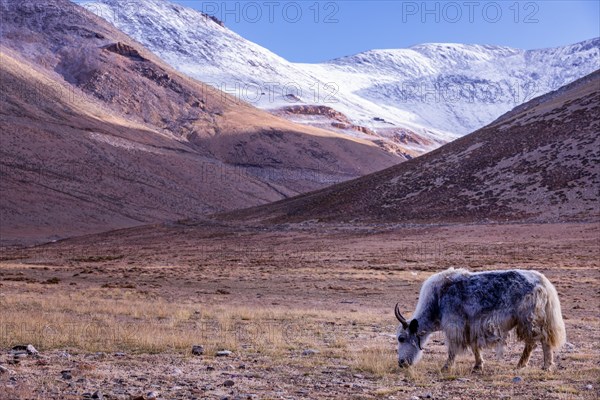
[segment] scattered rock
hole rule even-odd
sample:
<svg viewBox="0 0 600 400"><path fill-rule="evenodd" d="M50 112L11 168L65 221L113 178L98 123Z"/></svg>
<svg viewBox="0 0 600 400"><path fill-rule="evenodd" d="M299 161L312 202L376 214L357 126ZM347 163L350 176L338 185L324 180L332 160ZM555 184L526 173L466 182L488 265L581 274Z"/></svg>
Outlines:
<svg viewBox="0 0 600 400"><path fill-rule="evenodd" d="M198 356L200 356L204 354L204 347L201 345L196 345L192 346L192 354Z"/></svg>
<svg viewBox="0 0 600 400"><path fill-rule="evenodd" d="M297 102L301 101L301 99L295 95L293 94L287 94L286 93L285 98L291 102Z"/></svg>
<svg viewBox="0 0 600 400"><path fill-rule="evenodd" d="M427 399L429 399L433 398L433 397L432 393L427 393L423 396L421 396Z"/></svg>
<svg viewBox="0 0 600 400"><path fill-rule="evenodd" d="M154 391L150 391L152 392L147 393L146 398L147 400L156 399L159 397L159 393Z"/></svg>
<svg viewBox="0 0 600 400"><path fill-rule="evenodd" d="M314 349L307 349L302 352L303 357L304 356L311 356L317 354L319 354L319 351Z"/></svg>
<svg viewBox="0 0 600 400"><path fill-rule="evenodd" d="M0 374L8 373L10 372L9 369L1 365L0 366Z"/></svg>
<svg viewBox="0 0 600 400"><path fill-rule="evenodd" d="M223 351L218 351L216 354L217 357L227 357L233 354L231 353L233 352L226 350L221 350Z"/></svg>
<svg viewBox="0 0 600 400"><path fill-rule="evenodd" d="M517 384L521 383L523 379L519 376L515 377L512 380L513 383Z"/></svg>
<svg viewBox="0 0 600 400"><path fill-rule="evenodd" d="M411 400L419 400L421 399L417 396L413 396L412 395Z"/></svg>
<svg viewBox="0 0 600 400"><path fill-rule="evenodd" d="M113 355L116 357L125 357L126 355L126 354L122 352L118 352Z"/></svg>
<svg viewBox="0 0 600 400"><path fill-rule="evenodd" d="M236 383L232 380L226 380L225 382L224 380L223 386L228 387L233 387L235 384Z"/></svg>
<svg viewBox="0 0 600 400"><path fill-rule="evenodd" d="M215 369L216 368L210 365L208 366L207 367L207 371L214 371Z"/></svg>
<svg viewBox="0 0 600 400"><path fill-rule="evenodd" d="M213 15L207 15L207 17L217 24L222 27L225 27L225 23L221 20L220 19Z"/></svg>
<svg viewBox="0 0 600 400"><path fill-rule="evenodd" d="M97 391L93 393L91 397L93 399L103 400L104 398L104 396L98 391Z"/></svg>
<svg viewBox="0 0 600 400"><path fill-rule="evenodd" d="M577 348L576 347L573 343L569 342L566 342L563 347L563 351L565 351L569 353L576 351Z"/></svg>
<svg viewBox="0 0 600 400"><path fill-rule="evenodd" d="M70 380L72 379L72 375L70 370L63 370L65 371L61 371L62 378L66 380Z"/></svg>
<svg viewBox="0 0 600 400"><path fill-rule="evenodd" d="M589 384L585 386L586 390L593 390L593 385L591 384Z"/></svg>

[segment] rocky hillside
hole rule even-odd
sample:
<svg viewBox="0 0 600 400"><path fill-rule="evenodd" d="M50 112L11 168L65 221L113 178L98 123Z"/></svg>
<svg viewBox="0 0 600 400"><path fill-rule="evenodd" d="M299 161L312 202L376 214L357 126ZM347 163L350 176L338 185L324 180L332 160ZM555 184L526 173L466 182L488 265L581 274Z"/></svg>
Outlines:
<svg viewBox="0 0 600 400"><path fill-rule="evenodd" d="M506 114L488 126L423 156L383 171L319 191L263 207L231 213L223 217L227 219L259 220L273 223L315 220L325 221L386 222L473 222L536 221L540 222L597 220L600 215L598 192L600 185L600 70L549 94L536 98Z"/></svg>
<svg viewBox="0 0 600 400"><path fill-rule="evenodd" d="M40 240L223 211L266 203L389 167L402 160L369 142L295 124L255 108L172 69L144 47L85 9L66 0L24 1L2 0L1 4L0 87L0 128L2 142L0 215L2 219L2 243L23 239Z"/></svg>

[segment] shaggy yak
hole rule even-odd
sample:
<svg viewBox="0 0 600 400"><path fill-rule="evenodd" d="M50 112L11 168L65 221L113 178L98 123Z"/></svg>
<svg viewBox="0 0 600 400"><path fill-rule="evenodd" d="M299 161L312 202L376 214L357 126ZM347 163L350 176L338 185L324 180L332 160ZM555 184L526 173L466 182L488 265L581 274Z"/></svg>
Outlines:
<svg viewBox="0 0 600 400"><path fill-rule="evenodd" d="M521 368L526 366L538 340L542 344L545 370L553 367L553 350L564 344L566 337L557 291L545 276L536 271L514 270L472 273L464 269L451 268L428 278L421 289L417 306L412 319L408 322L401 314L397 303L395 309L395 314L400 323L397 333L398 347L398 362L400 367L407 367L418 362L431 333L438 331L444 332L448 349L448 358L442 370L447 372L454 364L456 355L470 347L475 357L474 371L482 371L483 361L480 348L496 345L500 355L509 333L515 327L518 339L525 341L525 347L517 367Z"/></svg>

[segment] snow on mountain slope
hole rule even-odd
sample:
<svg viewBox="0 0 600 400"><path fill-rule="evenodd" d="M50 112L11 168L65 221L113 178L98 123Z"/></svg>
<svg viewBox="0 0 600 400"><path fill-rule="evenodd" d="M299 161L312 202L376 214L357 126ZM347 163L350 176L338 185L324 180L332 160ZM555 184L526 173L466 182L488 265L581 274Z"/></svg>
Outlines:
<svg viewBox="0 0 600 400"><path fill-rule="evenodd" d="M397 108L377 104L358 95L344 90L337 82L335 76L316 77L302 65L291 63L264 48L241 37L201 12L162 0L127 1L111 0L100 0L95 2L83 3L84 7L105 19L149 49L179 71L216 87L260 108L274 110L298 104L314 104L331 107L347 115L354 124L376 129L398 128L425 140L402 144L402 151L418 153L432 149L447 141L454 139L456 135L448 131L434 130L414 122L419 117ZM342 129L345 133L364 138L381 140L352 129ZM296 115L294 120L314 123L313 119ZM320 121L332 129L330 121ZM375 121L374 117L385 121ZM423 146L417 142L428 143Z"/></svg>
<svg viewBox="0 0 600 400"><path fill-rule="evenodd" d="M264 109L277 110L300 104L327 106L346 115L352 124L341 124L318 115L282 113L295 121L319 126L372 140L394 151L412 155L433 149L443 143L482 127L517 105L562 86L599 68L599 38L560 48L526 51L506 47L456 44L425 44L406 49L374 50L320 64L294 64L238 35L204 13L162 0L127 1L111 0L98 0L83 4L86 8L109 21L157 54L176 69Z"/></svg>
<svg viewBox="0 0 600 400"><path fill-rule="evenodd" d="M248 221L275 224L314 222L353 223L470 223L519 221L524 222L569 222L576 221L597 222L600 217L600 206L596 189L600 184L600 70L549 93L535 98L515 108L485 127L420 157L363 177L292 198L249 209L237 210L216 217L227 220Z"/></svg>
<svg viewBox="0 0 600 400"><path fill-rule="evenodd" d="M339 59L320 65L306 65L305 69L312 71L317 76L336 75L344 88L369 100L408 111L421 117L417 122L438 129L450 130L462 135L479 128L515 106L565 85L600 68L600 37L572 45L558 48L525 51L506 47L456 44L426 44L414 46L409 49L385 50L375 50Z"/></svg>

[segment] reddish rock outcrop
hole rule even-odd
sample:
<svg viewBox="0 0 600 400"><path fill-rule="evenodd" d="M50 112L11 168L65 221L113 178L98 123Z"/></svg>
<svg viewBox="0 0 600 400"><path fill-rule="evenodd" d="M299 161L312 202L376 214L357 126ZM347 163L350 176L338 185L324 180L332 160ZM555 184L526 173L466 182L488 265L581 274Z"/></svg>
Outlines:
<svg viewBox="0 0 600 400"><path fill-rule="evenodd" d="M104 47L104 50L115 53L134 60L141 61L147 61L147 59L142 56L138 50L131 46L121 42L118 42Z"/></svg>
<svg viewBox="0 0 600 400"><path fill-rule="evenodd" d="M279 109L279 113L283 113L301 115L307 115L322 116L347 124L352 124L346 115L332 108L327 106L317 105L293 105L295 106L290 106Z"/></svg>

